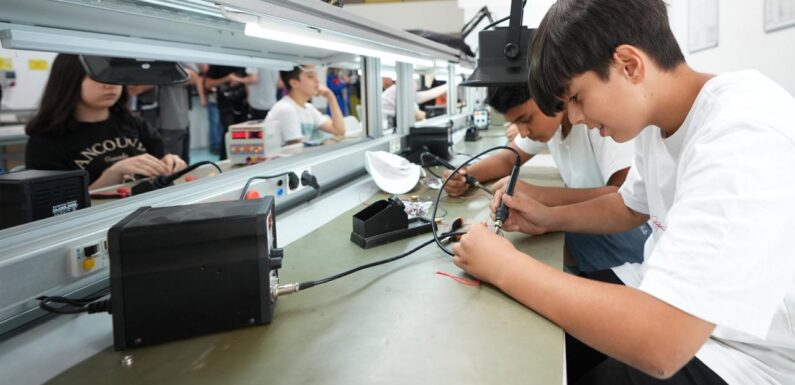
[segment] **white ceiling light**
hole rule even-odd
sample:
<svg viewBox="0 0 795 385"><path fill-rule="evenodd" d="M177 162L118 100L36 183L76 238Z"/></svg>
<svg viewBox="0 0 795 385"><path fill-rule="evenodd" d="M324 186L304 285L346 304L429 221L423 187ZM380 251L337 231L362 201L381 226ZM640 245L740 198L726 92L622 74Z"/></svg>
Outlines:
<svg viewBox="0 0 795 385"><path fill-rule="evenodd" d="M127 58L193 62L237 66L246 66L284 70L292 68L296 63L234 53L214 52L202 46L153 40L76 31L70 31L50 28L15 25L6 30L0 22L0 42L3 48L79 54Z"/></svg>
<svg viewBox="0 0 795 385"><path fill-rule="evenodd" d="M391 62L397 61L421 66L432 67L434 64L433 60L419 58L414 56L387 51L383 49L368 47L366 42L360 42L331 32L309 27L296 27L266 20L260 17L258 22L246 22L245 35L274 41L336 51L380 58L382 61Z"/></svg>

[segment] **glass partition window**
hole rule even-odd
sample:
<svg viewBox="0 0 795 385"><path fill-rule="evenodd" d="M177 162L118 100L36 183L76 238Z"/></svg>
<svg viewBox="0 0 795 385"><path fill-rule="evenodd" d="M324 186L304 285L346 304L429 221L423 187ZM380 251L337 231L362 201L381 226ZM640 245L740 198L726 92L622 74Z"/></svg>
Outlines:
<svg viewBox="0 0 795 385"><path fill-rule="evenodd" d="M40 52L3 50L0 57L41 56L41 64L35 67L29 65L30 60L3 60L11 68L0 73L14 72L14 85L2 83L4 94L0 146L4 157L1 173L26 170L85 170L88 174L92 207L163 187L185 183L250 165L361 139L365 136L359 118L363 116L361 60L357 56L334 53L335 60L319 63L285 63L281 68L219 65L208 63L178 62L178 69L188 75L186 80L175 84L143 84L136 76L136 68L125 67L123 84L106 84L88 77L83 59L77 55ZM28 106L27 110L4 108L10 105ZM108 60L108 66L118 61Z"/></svg>
<svg viewBox="0 0 795 385"><path fill-rule="evenodd" d="M427 69L415 69L414 78L414 82L416 93L416 101L418 108L416 115L417 120L430 118L447 114L448 78L447 68L431 67Z"/></svg>

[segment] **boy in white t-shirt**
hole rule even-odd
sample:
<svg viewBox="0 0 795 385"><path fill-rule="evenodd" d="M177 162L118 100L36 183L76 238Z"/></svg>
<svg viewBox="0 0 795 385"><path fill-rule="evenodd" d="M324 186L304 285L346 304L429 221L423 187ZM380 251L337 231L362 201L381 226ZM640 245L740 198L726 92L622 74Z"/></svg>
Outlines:
<svg viewBox="0 0 795 385"><path fill-rule="evenodd" d="M530 89L542 110L549 115L566 108L572 121L585 123L620 143L636 137L636 162L620 191L578 204L548 208L526 196L501 197L511 209L507 227L535 234L558 230L600 233L623 231L649 220L654 231L646 246L644 264L600 272L591 277L611 284L564 274L517 251L509 241L475 225L455 248L454 262L468 272L490 282L567 331L567 377L571 384L795 384L795 235L795 176L785 170L795 162L795 130L792 117L795 101L789 93L755 70L715 76L696 72L687 65L669 25L663 0L560 0L552 6L535 33L529 69Z"/></svg>
<svg viewBox="0 0 795 385"><path fill-rule="evenodd" d="M590 130L585 124L572 125L563 111L551 117L543 114L531 97L527 85L490 88L488 104L517 127L519 134L508 146L520 153L521 162L525 163L547 147L555 161L565 185L565 188L534 186L518 180L516 190L531 197L548 206L557 206L582 202L606 194L616 192L626 178L634 156L633 142L617 143L611 139L600 136L598 130ZM566 232L565 241L566 268L572 273L589 272L607 269L628 262L642 262L644 244L650 233L649 227L645 224L623 233L598 235ZM496 191L504 185L515 163L515 154L508 150L502 150L464 169L462 174L468 174L481 182L504 178L493 186ZM469 189L463 175L455 175L444 187L450 196L460 196ZM447 177L453 172L447 170L442 176Z"/></svg>
<svg viewBox="0 0 795 385"><path fill-rule="evenodd" d="M322 140L333 137L344 137L345 129L342 113L337 100L332 91L319 83L315 69L312 65L295 66L292 71L281 71L280 76L284 86L288 89L288 94L274 104L265 119L266 135L280 135L282 145L296 144L304 142L308 143L319 144ZM327 99L331 112L331 117L325 116L318 111L309 101L314 96L321 96Z"/></svg>

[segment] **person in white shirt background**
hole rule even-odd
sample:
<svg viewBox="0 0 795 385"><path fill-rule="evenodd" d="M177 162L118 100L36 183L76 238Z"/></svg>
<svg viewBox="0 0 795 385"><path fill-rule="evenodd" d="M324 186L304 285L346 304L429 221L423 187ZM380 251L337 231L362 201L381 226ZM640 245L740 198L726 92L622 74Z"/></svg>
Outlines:
<svg viewBox="0 0 795 385"><path fill-rule="evenodd" d="M396 112L397 85L393 78L384 76L382 79L382 114L389 120L394 121ZM415 113L415 120L420 121L426 119L426 113L420 109L418 103L424 103L447 93L448 84L444 84L425 90L416 92L414 107ZM390 127L394 126L392 123Z"/></svg>
<svg viewBox="0 0 795 385"><path fill-rule="evenodd" d="M346 134L342 113L336 98L328 88L319 84L315 68L311 65L296 66L290 71L280 71L280 77L288 93L273 106L265 119L266 135L279 135L282 146L299 143L312 144L320 144L323 140L336 137L342 137ZM309 102L313 96L320 96L327 99L331 113L331 117L323 115Z"/></svg>
<svg viewBox="0 0 795 385"><path fill-rule="evenodd" d="M519 135L508 145L519 152L523 164L548 147L565 184L564 188L535 186L521 181L517 182L516 190L531 197L548 206L558 206L582 202L606 194L616 192L627 177L634 155L633 142L617 143L610 138L600 136L598 131L581 124L572 125L563 111L552 117L544 115L533 100L526 85L489 88L487 103L516 127ZM651 232L647 224L643 224L628 231L615 234L583 234L571 232L565 232L564 252L566 268L573 273L599 271L628 262L642 262L644 244ZM508 150L500 150L495 154L463 169L462 174L468 174L481 182L503 178L492 187L499 190L507 181L515 162L515 154ZM456 174L444 188L450 196L460 196L470 188L465 182L465 176ZM448 177L452 171L446 171L443 176Z"/></svg>
<svg viewBox="0 0 795 385"><path fill-rule="evenodd" d="M279 78L279 71L253 67L247 67L246 72L251 81L247 83L249 111L250 118L258 120L265 119L269 111L277 101L277 86Z"/></svg>
<svg viewBox="0 0 795 385"><path fill-rule="evenodd" d="M567 377L570 384L795 384L795 198L795 175L781 168L795 163L795 128L792 117L795 100L785 89L755 70L713 75L690 69L670 28L665 3L661 0L559 0L550 8L534 35L529 68L530 89L542 111L550 115L566 109L572 122L584 123L622 143L635 137L636 157L628 178L619 191L577 204L549 208L521 192L510 198L498 191L492 207L503 201L511 208L505 229L535 234L558 230L593 233L614 233L651 221L653 233L646 245L644 263L599 272L586 279L561 272L517 251L509 241L476 224L454 248L454 262L470 274L485 279L567 331Z"/></svg>

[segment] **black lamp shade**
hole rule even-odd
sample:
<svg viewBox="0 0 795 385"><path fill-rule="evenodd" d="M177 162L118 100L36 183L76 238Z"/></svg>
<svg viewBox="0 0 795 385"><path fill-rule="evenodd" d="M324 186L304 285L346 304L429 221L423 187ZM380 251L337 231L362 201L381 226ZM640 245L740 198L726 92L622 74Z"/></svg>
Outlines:
<svg viewBox="0 0 795 385"><path fill-rule="evenodd" d="M528 80L528 51L534 29L522 27L520 40L518 46L518 53L514 58L510 58L506 52L506 46L509 28L501 28L480 32L478 37L480 50L477 62L477 67L469 78L460 84L463 86L476 87L509 86L526 84Z"/></svg>
<svg viewBox="0 0 795 385"><path fill-rule="evenodd" d="M182 83L189 80L189 76L179 64L174 62L95 56L81 55L80 60L89 77L97 82L120 85L170 85Z"/></svg>

